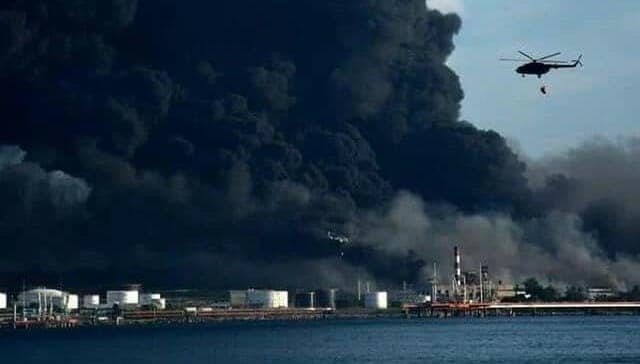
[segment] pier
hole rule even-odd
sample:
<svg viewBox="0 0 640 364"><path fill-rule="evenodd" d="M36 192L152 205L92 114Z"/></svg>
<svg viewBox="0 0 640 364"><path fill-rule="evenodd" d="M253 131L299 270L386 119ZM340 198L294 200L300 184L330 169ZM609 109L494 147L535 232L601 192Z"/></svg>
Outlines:
<svg viewBox="0 0 640 364"><path fill-rule="evenodd" d="M591 314L624 313L640 314L640 302L530 302L521 302L519 303L436 303L414 304L404 305L403 309L406 315L429 316L440 317L463 316L480 316L491 315L498 316L502 315L511 316L519 314L531 314L533 315L573 313Z"/></svg>
<svg viewBox="0 0 640 364"><path fill-rule="evenodd" d="M123 317L124 321L133 322L158 321L173 321L194 322L212 320L255 319L278 319L276 318L286 319L321 318L328 314L334 313L332 309L214 309L205 311L195 311L193 312L182 310L148 311L138 311L124 312Z"/></svg>

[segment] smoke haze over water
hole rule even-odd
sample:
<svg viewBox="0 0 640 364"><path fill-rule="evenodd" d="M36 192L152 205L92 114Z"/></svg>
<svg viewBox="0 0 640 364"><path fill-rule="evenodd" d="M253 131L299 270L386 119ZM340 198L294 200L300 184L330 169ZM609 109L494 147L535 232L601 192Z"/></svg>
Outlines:
<svg viewBox="0 0 640 364"><path fill-rule="evenodd" d="M355 274L385 284L423 281L432 260L448 268L453 244L462 246L465 267L488 263L495 277L516 280L532 275L558 282L623 286L638 283L638 229L638 150L635 140L616 143L596 139L561 156L526 164L497 132L480 130L458 117L463 93L456 74L444 64L454 47L452 39L461 26L459 17L427 9L424 0L237 1L109 0L48 1L10 0L0 5L0 149L0 240L0 284L15 285L26 273L32 280L81 286L122 281L141 281L150 285L207 287L351 285ZM345 245L327 238L328 230L352 237Z"/></svg>

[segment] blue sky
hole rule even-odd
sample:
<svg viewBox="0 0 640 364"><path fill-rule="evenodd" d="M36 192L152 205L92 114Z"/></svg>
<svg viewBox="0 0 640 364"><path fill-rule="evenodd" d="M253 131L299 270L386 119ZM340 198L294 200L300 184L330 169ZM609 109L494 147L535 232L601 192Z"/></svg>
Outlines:
<svg viewBox="0 0 640 364"><path fill-rule="evenodd" d="M549 0L527 1L492 0L426 0L430 5L445 11L457 11L463 19L462 30L455 40L456 49L447 63L459 74L465 93L461 117L482 128L495 130L519 145L528 156L537 157L566 150L596 136L602 136L612 139L640 136L640 55L640 1L634 0L599 1L593 0ZM541 56L559 51L564 53L556 59L574 59L578 54L583 53L584 68L551 71L540 80L534 77L522 78L513 71L517 63L497 61L502 57L518 58L517 50L522 50L535 56ZM538 90L544 83L550 93L544 97Z"/></svg>

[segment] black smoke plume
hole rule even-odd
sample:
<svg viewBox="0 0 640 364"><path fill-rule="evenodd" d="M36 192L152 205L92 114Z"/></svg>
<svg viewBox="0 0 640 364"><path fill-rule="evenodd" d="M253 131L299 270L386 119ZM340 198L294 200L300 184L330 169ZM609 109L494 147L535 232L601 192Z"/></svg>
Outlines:
<svg viewBox="0 0 640 364"><path fill-rule="evenodd" d="M427 261L439 257L427 233L413 236L418 240L398 245L394 235L371 236L371 231L387 231L389 212L406 202L405 189L419 202L414 215L427 214L427 206L451 206L450 213L438 212L448 229L456 217L489 214L527 227L563 205L584 219L570 225L603 246L612 258L616 252L637 253L609 242L633 231L631 220L609 219L620 203L606 199L576 208L568 191L579 176L555 174L543 188L531 187L525 175L526 167L498 133L480 130L458 119L462 92L457 76L445 64L460 26L460 18L427 9L424 0L367 0L289 1L267 0L212 1L196 0L5 0L0 7L0 128L0 204L1 278L7 286L28 279L79 286L135 280L158 286L236 287L246 285L348 285L355 274L391 283L420 281ZM347 245L327 238L328 230L354 237ZM544 252L553 248L533 240L522 243ZM516 265L504 269L520 272Z"/></svg>

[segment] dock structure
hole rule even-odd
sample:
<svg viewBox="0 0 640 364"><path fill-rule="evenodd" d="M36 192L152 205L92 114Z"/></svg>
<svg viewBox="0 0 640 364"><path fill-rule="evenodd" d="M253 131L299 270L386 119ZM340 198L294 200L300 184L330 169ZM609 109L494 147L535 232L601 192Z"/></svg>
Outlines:
<svg viewBox="0 0 640 364"><path fill-rule="evenodd" d="M497 314L501 313L510 315L523 314L533 314L531 315L554 313L558 314L567 313L574 313L593 314L600 313L604 314L609 313L619 313L626 312L636 314L640 314L640 302L537 302L535 303L496 303L489 305L488 309Z"/></svg>
<svg viewBox="0 0 640 364"><path fill-rule="evenodd" d="M407 304L403 305L403 309L406 316L415 315L419 317L440 317L463 316L482 316L486 314L490 304L488 303L460 303L452 302L430 303L429 302L422 304Z"/></svg>
<svg viewBox="0 0 640 364"><path fill-rule="evenodd" d="M520 314L530 314L535 315L571 313L582 313L586 314L605 313L617 313L626 312L636 314L640 314L640 302L531 302L509 303L453 303L436 303L414 304L403 305L403 309L406 315L428 316L437 317L466 316L478 316L493 315L498 316L502 315L513 316Z"/></svg>
<svg viewBox="0 0 640 364"><path fill-rule="evenodd" d="M79 326L79 322L77 319L69 318L70 319L56 320L32 320L10 321L11 320L0 321L0 329L6 329L10 328L17 329L34 329L39 328L43 329L62 328L73 328Z"/></svg>
<svg viewBox="0 0 640 364"><path fill-rule="evenodd" d="M287 308L289 309L217 309L195 310L186 309L180 310L158 310L136 311L124 311L121 316L103 320L99 320L89 317L74 316L59 320L42 320L26 319L12 320L8 317L3 317L0 321L0 330L4 329L69 328L80 326L142 324L165 323L194 323L211 321L234 320L288 319L287 320L324 318L334 314L334 310L329 308L305 309Z"/></svg>
<svg viewBox="0 0 640 364"><path fill-rule="evenodd" d="M166 320L192 322L197 321L215 320L236 319L256 319L279 318L288 318L292 319L299 318L323 317L323 316L335 312L331 309L297 309L290 308L286 309L222 309L198 310L177 310L151 311L133 311L124 313L123 319L130 322L135 321L139 322L150 321L159 321Z"/></svg>

